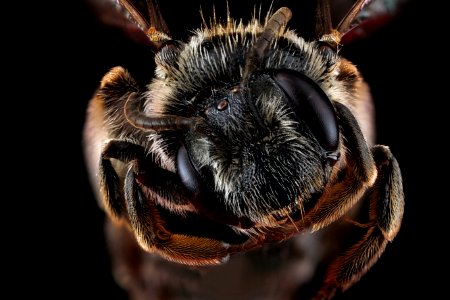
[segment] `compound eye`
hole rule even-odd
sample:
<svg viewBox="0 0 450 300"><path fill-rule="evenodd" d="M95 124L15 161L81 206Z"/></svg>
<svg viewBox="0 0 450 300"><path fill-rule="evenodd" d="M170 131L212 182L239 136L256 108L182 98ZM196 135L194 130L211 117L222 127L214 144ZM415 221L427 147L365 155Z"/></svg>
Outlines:
<svg viewBox="0 0 450 300"><path fill-rule="evenodd" d="M200 191L200 176L198 172L194 166L189 156L185 147L181 146L178 151L177 155L176 166L181 180L184 186L191 192L196 193Z"/></svg>
<svg viewBox="0 0 450 300"><path fill-rule="evenodd" d="M328 152L332 152L337 150L339 143L339 134L337 120L334 108L331 102L325 93L314 81L303 74L292 70L283 69L277 70L273 74L273 79L284 92L287 97L287 103L292 109L299 120L304 120L324 150Z"/></svg>

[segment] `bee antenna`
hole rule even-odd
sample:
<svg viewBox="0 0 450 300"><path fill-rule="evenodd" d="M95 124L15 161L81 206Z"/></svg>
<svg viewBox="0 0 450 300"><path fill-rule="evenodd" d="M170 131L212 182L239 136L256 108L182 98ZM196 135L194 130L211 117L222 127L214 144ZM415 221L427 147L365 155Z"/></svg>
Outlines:
<svg viewBox="0 0 450 300"><path fill-rule="evenodd" d="M352 27L353 22L359 13L363 8L367 4L372 1L370 0L359 0L354 3L354 4L337 26L336 30L342 34L343 35L349 31Z"/></svg>
<svg viewBox="0 0 450 300"><path fill-rule="evenodd" d="M121 7L125 9L133 21L145 34L147 38L144 42L144 44L151 47L155 51L159 51L166 41L171 40L169 30L163 18L156 2L156 0L147 0L148 15L149 21L144 17L136 6L129 0L118 0Z"/></svg>
<svg viewBox="0 0 450 300"><path fill-rule="evenodd" d="M246 61L243 73L243 77L242 82L246 82L248 79L251 73L259 67L276 35L285 27L287 23L292 17L292 13L290 9L286 7L281 7L272 15L266 23L263 30L249 51L247 55Z"/></svg>
<svg viewBox="0 0 450 300"><path fill-rule="evenodd" d="M125 104L124 109L124 113L127 121L133 126L140 129L160 132L161 131L171 131L185 129L189 129L194 128L197 123L198 123L196 118L192 118L172 115L150 116L145 113L142 108L142 103L141 99L136 92L132 92L128 98Z"/></svg>
<svg viewBox="0 0 450 300"><path fill-rule="evenodd" d="M344 36L351 28L355 19L364 6L370 2L370 0L357 0L346 14L339 23L337 27L334 30L331 19L330 6L329 0L319 0L318 2L316 20L316 35L319 39L319 41L330 46L333 50L338 50L342 36Z"/></svg>

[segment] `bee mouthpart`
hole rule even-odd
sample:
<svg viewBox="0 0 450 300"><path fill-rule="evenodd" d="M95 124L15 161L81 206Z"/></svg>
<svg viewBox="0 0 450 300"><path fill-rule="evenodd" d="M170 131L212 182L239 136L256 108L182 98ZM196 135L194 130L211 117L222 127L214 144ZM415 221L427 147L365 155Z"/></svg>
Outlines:
<svg viewBox="0 0 450 300"><path fill-rule="evenodd" d="M165 224L164 228L175 234L181 234L200 237L209 238L223 242L227 244L241 244L247 241L249 237L240 233L239 233L230 226L220 223L193 212L187 212L182 215L171 211L158 205L156 205L158 212Z"/></svg>

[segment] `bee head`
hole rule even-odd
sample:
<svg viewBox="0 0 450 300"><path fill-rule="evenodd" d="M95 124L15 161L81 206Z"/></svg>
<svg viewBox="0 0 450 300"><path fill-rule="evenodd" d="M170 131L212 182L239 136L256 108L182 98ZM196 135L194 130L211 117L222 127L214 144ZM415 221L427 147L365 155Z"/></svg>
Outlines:
<svg viewBox="0 0 450 300"><path fill-rule="evenodd" d="M290 9L282 8L261 24L255 19L247 25L230 21L225 25L217 24L199 31L186 43L175 42L167 44L156 55L157 77L149 86L144 107L146 115L175 115L196 121L188 129L176 134L156 133L151 137L169 145L160 152L172 148L176 169L187 189L194 193L201 194L213 190L214 196L209 195L205 201L216 201L215 209L227 211L238 217L247 217L257 223L269 214L297 211L304 212L322 193L342 150L340 143L339 127L332 102L337 99L345 102L355 96L348 92L348 86L354 84L356 76L340 76L341 60L334 49L324 51L322 40L308 42L284 27L290 18Z"/></svg>

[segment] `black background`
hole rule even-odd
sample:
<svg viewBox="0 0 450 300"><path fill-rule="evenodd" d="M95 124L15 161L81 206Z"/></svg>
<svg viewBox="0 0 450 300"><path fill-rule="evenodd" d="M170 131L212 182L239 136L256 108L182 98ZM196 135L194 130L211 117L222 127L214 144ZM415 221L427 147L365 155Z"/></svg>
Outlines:
<svg viewBox="0 0 450 300"><path fill-rule="evenodd" d="M37 188L22 188L17 191L30 203L19 209L31 211L32 217L20 218L31 234L19 229L7 245L21 245L12 248L12 257L17 263L8 277L24 288L13 288L14 295L40 294L48 299L76 298L125 299L125 295L114 283L110 274L109 261L103 239L103 214L98 208L87 180L81 148L81 135L86 105L104 73L114 65L124 65L137 72L143 68L151 68L151 58L141 46L129 43L119 30L103 25L99 20L99 15L90 10L87 1L67 1L62 8L55 4L56 12L43 19L44 38L34 46L48 46L45 57L40 58L31 78L37 83L43 113L39 112L40 137L28 149L27 163L34 156L46 157L33 164L33 172L25 171L33 180L39 183ZM402 169L406 199L405 215L400 233L377 263L361 280L339 299L402 299L415 295L426 295L427 299L437 298L443 286L433 268L442 268L446 262L438 255L444 236L436 238L437 233L447 224L438 214L448 197L443 191L446 170L443 164L448 159L445 147L440 142L448 139L443 118L437 117L443 102L441 78L434 69L445 62L445 48L441 43L439 19L433 19L434 13L430 7L421 6L422 2L411 0L391 22L366 39L356 41L342 52L359 67L371 87L377 111L377 143L389 145ZM211 1L161 1L160 5L174 36L185 36L200 24L199 7L200 2L205 13L211 11ZM275 0L274 7L288 5L294 12L291 28L312 15L305 5L297 12L297 1ZM242 1L229 1L232 16L247 18L253 11L253 4ZM225 12L224 1L215 1L217 12ZM16 228L16 222L9 222L10 226ZM147 72L138 75L145 79ZM267 8L269 1L262 1ZM33 123L28 132L33 132Z"/></svg>

